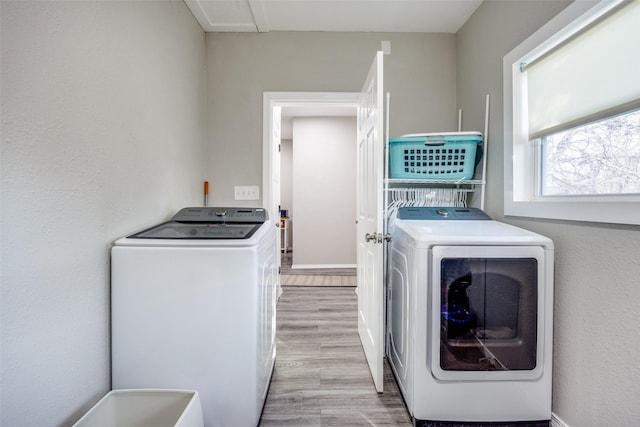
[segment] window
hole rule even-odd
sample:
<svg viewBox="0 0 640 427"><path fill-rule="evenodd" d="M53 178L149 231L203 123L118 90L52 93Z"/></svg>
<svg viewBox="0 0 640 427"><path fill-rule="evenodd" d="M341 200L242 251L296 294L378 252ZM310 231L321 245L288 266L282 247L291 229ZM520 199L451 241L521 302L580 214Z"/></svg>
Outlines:
<svg viewBox="0 0 640 427"><path fill-rule="evenodd" d="M505 214L509 215L630 224L640 224L640 78L640 56L636 46L640 36L640 1L616 1L606 0L590 8L591 3L575 2L540 30L504 58L505 118Z"/></svg>
<svg viewBox="0 0 640 427"><path fill-rule="evenodd" d="M543 196L611 195L640 194L640 109L603 119L570 129L549 134L533 140L539 146L540 167L537 171L538 195Z"/></svg>

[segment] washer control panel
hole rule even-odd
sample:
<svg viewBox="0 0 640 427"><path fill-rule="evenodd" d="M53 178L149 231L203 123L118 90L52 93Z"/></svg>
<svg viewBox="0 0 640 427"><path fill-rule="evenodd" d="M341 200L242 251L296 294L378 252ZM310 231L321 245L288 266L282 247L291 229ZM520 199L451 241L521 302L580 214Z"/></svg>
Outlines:
<svg viewBox="0 0 640 427"><path fill-rule="evenodd" d="M260 208L216 207L190 207L181 209L171 220L177 222L194 223L264 223L268 218L266 209Z"/></svg>
<svg viewBox="0 0 640 427"><path fill-rule="evenodd" d="M398 211L398 219L407 220L488 220L492 219L488 215L478 208L466 207L401 207Z"/></svg>

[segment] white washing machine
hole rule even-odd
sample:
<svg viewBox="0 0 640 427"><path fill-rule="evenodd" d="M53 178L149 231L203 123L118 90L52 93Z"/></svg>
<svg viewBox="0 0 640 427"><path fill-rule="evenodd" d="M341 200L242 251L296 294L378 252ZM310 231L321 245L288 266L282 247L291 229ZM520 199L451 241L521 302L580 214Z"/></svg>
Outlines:
<svg viewBox="0 0 640 427"><path fill-rule="evenodd" d="M200 393L205 427L254 427L258 425L273 370L275 359L276 272L275 247L276 229L264 209L246 208L185 208L176 214L170 221L117 241L112 249L111 311L112 315L112 388L117 389L136 388L185 389L196 390Z"/></svg>
<svg viewBox="0 0 640 427"><path fill-rule="evenodd" d="M548 238L510 225L492 220L480 210L472 208L403 207L389 223L391 242L388 259L387 326L387 352L388 360L415 425L428 427L486 425L550 426L552 381L553 243Z"/></svg>

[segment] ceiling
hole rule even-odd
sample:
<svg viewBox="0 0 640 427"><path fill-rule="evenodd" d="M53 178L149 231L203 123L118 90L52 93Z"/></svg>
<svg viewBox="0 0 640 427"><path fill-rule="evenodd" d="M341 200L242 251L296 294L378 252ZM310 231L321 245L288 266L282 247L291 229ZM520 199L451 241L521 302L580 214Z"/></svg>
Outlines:
<svg viewBox="0 0 640 427"><path fill-rule="evenodd" d="M185 0L186 4L206 32L258 32L281 31L378 32L405 32L456 33L480 5L483 0ZM304 116L355 116L355 109L342 109L334 107L320 110L307 107L295 109L289 107L282 110L282 139L291 139L292 118Z"/></svg>
<svg viewBox="0 0 640 427"><path fill-rule="evenodd" d="M184 0L206 32L258 32L281 31L335 31L358 32L416 32L455 33L481 4L483 0Z"/></svg>

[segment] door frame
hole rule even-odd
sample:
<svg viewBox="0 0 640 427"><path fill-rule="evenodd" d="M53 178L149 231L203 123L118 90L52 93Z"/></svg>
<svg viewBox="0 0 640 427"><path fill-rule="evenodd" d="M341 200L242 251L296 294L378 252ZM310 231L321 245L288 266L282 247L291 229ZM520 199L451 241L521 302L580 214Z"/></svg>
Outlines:
<svg viewBox="0 0 640 427"><path fill-rule="evenodd" d="M272 205L274 196L273 181L273 163L274 165L273 153L277 152L273 138L273 110L277 107L352 107L357 108L359 96L359 92L263 92L263 169L262 196L263 194L262 206L266 209L270 209ZM269 212L275 219L279 218L279 213Z"/></svg>
<svg viewBox="0 0 640 427"><path fill-rule="evenodd" d="M279 223L280 212L271 212L275 195L280 193L274 190L274 164L280 165L279 159L274 159L274 153L280 152L275 145L273 134L274 109L286 107L352 107L357 110L360 93L356 92L263 92L263 168L262 191L262 206L268 211L279 230L280 222ZM278 268L277 281L277 295L280 296L282 292L280 277L280 252L276 254ZM281 234L278 233L278 240ZM279 245L276 245L278 251Z"/></svg>

